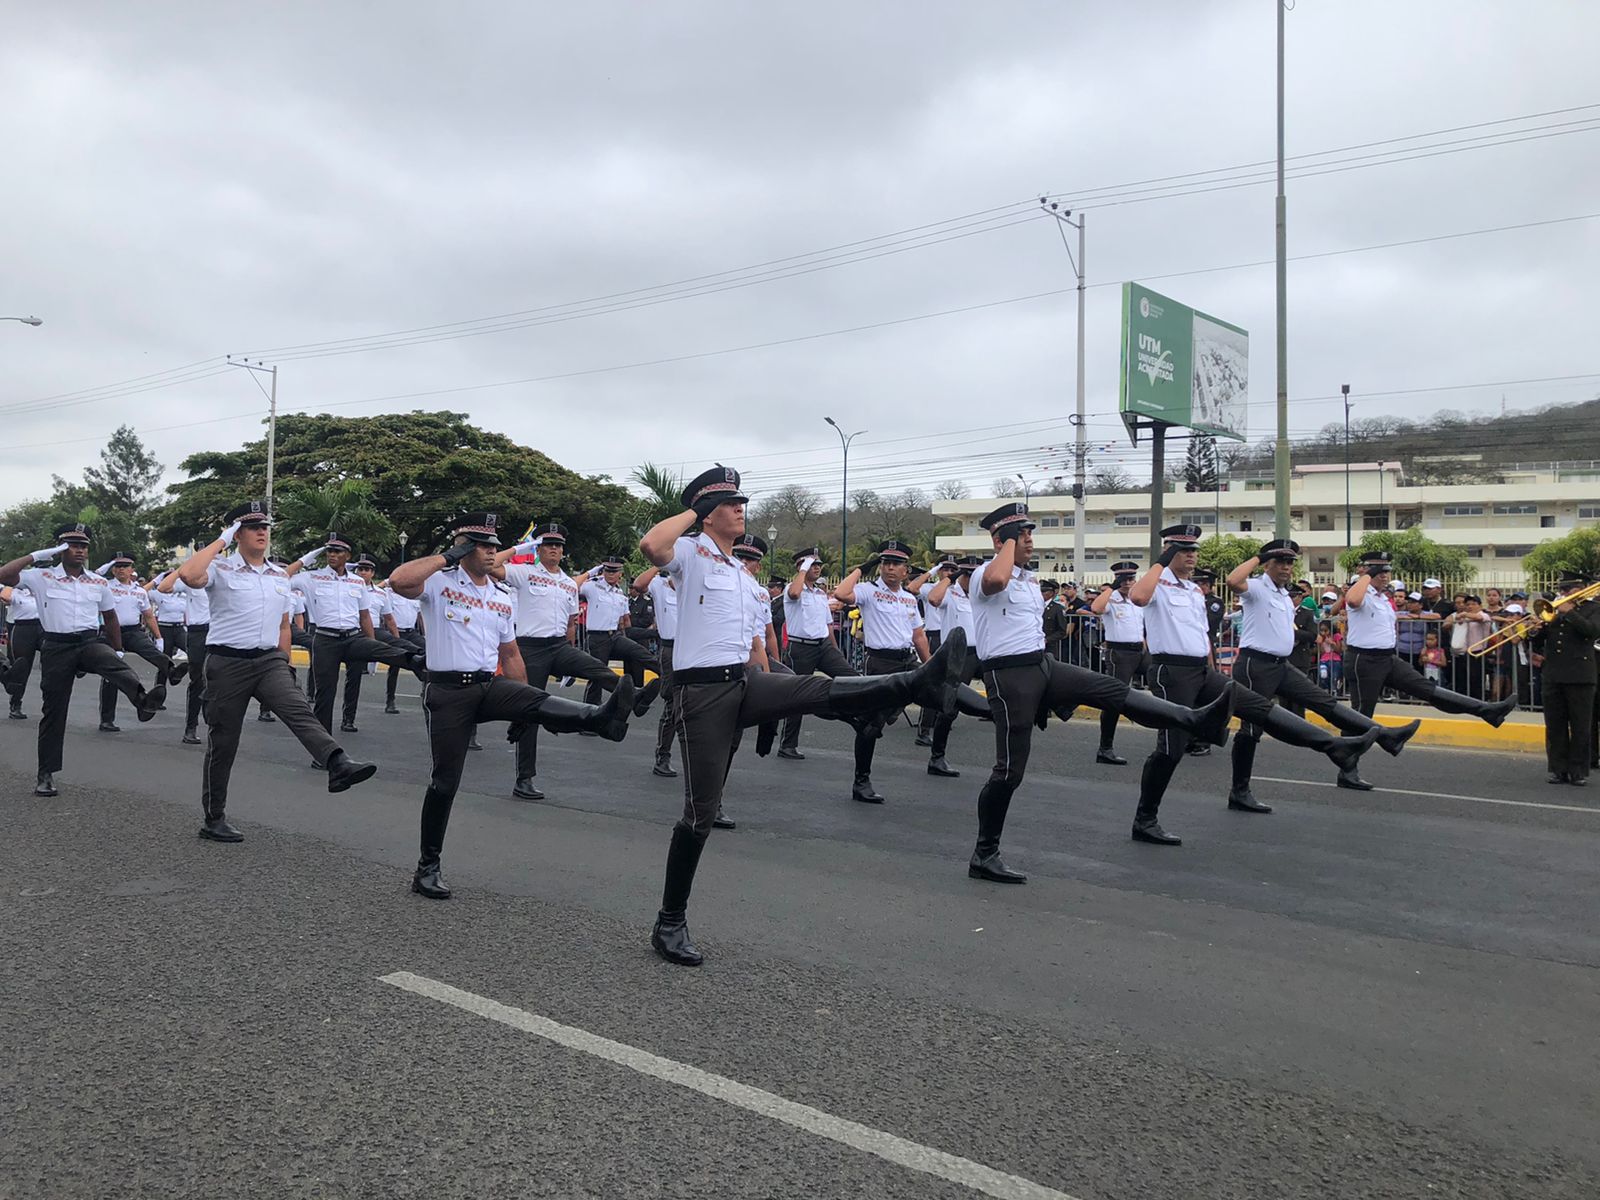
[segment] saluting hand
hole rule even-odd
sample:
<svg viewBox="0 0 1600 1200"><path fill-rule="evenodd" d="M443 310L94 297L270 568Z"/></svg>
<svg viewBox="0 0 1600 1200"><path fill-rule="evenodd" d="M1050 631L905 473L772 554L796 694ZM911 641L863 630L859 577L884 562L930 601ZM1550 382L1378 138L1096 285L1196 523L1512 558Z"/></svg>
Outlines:
<svg viewBox="0 0 1600 1200"><path fill-rule="evenodd" d="M69 548L67 543L62 543L54 547L31 552L31 559L36 564L47 562L60 556Z"/></svg>
<svg viewBox="0 0 1600 1200"><path fill-rule="evenodd" d="M326 546L320 546L302 556L299 560L302 566L308 569L313 567L317 559L324 554L327 548Z"/></svg>
<svg viewBox="0 0 1600 1200"><path fill-rule="evenodd" d="M241 521L237 520L221 532L220 539L222 541L224 550L233 545L236 539L238 532L242 525Z"/></svg>

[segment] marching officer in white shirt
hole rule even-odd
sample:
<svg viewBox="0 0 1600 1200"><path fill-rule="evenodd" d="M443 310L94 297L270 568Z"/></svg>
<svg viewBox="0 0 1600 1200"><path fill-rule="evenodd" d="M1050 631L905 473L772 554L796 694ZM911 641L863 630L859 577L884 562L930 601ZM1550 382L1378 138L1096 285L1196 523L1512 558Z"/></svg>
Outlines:
<svg viewBox="0 0 1600 1200"><path fill-rule="evenodd" d="M931 651L936 652L941 638L945 617L941 609L930 602L930 596L940 583L955 577L955 562L946 560L936 564L916 580L908 581L907 588L920 598L923 606L924 632ZM920 747L932 747L933 735L938 715L924 710L919 717L914 744ZM972 630L968 628L969 650L971 654Z"/></svg>
<svg viewBox="0 0 1600 1200"><path fill-rule="evenodd" d="M1397 619L1389 585L1392 581L1391 556L1386 552L1371 552L1362 557L1361 572L1334 609L1344 608L1347 620L1345 679L1353 708L1364 716L1372 717L1384 689L1391 688L1419 699L1445 713L1474 715L1497 729L1516 706L1515 694L1500 701L1485 701L1441 687L1437 682L1427 679L1396 653Z"/></svg>
<svg viewBox="0 0 1600 1200"><path fill-rule="evenodd" d="M677 586L679 619L674 648L673 684L685 784L685 812L674 827L667 860L662 904L651 936L652 945L663 958L678 965L699 966L703 958L687 934L686 909L699 859L721 801L734 735L739 730L796 712L845 717L890 711L912 701L945 707L953 701L950 650L959 658L966 648L963 633L948 638L939 656L914 671L868 678L838 678L777 674L752 668L753 653L745 571L733 557L734 543L745 530L744 496L738 471L718 465L693 479L683 492L684 511L655 525L639 543L645 559L667 572ZM697 523L703 528L697 536L688 536Z"/></svg>
<svg viewBox="0 0 1600 1200"><path fill-rule="evenodd" d="M1109 659L1110 672L1121 682L1131 685L1133 679L1142 669L1148 676L1148 660L1144 643L1144 610L1130 601L1127 596L1139 571L1138 563L1125 560L1112 564L1113 582L1098 594L1090 606L1090 611L1101 620L1105 632L1103 644ZM1119 715L1113 710L1104 710L1101 715L1100 739L1095 762L1108 765L1127 765L1128 760L1115 751L1114 744Z"/></svg>
<svg viewBox="0 0 1600 1200"><path fill-rule="evenodd" d="M451 544L444 553L404 563L389 578L396 594L420 601L427 635L427 671L423 699L434 765L421 810L419 859L411 891L432 899L448 899L452 892L440 875L440 857L454 797L458 789L469 740L477 724L502 720L520 726L542 725L553 732L590 731L613 742L623 740L634 696L632 680L624 678L601 707L559 698L527 683L523 657L518 647L510 587L494 577L499 540L497 513L466 513L451 525Z"/></svg>
<svg viewBox="0 0 1600 1200"><path fill-rule="evenodd" d="M1298 544L1287 538L1268 541L1256 556L1246 560L1227 576L1227 587L1239 597L1242 614L1240 650L1232 669L1234 682L1260 695L1312 711L1346 734L1363 734L1376 727L1378 746L1396 756L1420 727L1420 720L1398 727L1382 726L1362 714L1337 702L1289 661L1294 650L1296 601L1289 590L1300 552ZM1263 730L1250 721L1243 721L1232 750L1233 775L1229 798L1230 808L1267 813L1271 807L1255 801L1250 786L1254 756ZM1337 786L1355 790L1371 790L1372 786L1361 779L1355 763L1339 771ZM1263 573L1251 576L1259 564Z"/></svg>
<svg viewBox="0 0 1600 1200"><path fill-rule="evenodd" d="M931 657L915 595L903 588L912 548L896 538L883 541L865 563L851 571L834 591L834 598L842 603L855 602L862 614L866 654L864 674L871 676L905 672ZM882 804L885 798L872 787L871 772L876 743L886 726L898 721L901 710L895 709L882 714L882 719L858 727L854 744L855 768L851 799L865 803ZM871 584L862 581L864 574L877 564L880 578Z"/></svg>
<svg viewBox="0 0 1600 1200"><path fill-rule="evenodd" d="M162 685L146 691L133 670L124 663L120 628L107 579L85 569L91 537L89 526L71 522L55 530L59 545L30 553L0 567L0 585L29 592L38 606L42 629L40 682L42 709L38 738L38 768L35 795L56 796L53 775L62 769L64 736L73 685L78 672L97 674L110 681L133 702L140 722L151 721L166 696ZM101 621L104 614L105 638L101 640ZM57 567L41 566L58 558Z"/></svg>
<svg viewBox="0 0 1600 1200"><path fill-rule="evenodd" d="M998 850L1011 799L1024 778L1034 725L1043 730L1051 712L1066 718L1079 704L1124 712L1139 724L1160 729L1164 736L1197 736L1220 744L1226 739L1234 689L1227 685L1205 708L1195 709L1136 692L1114 677L1072 665L1047 654L1043 618L1045 603L1036 574L1024 565L1033 557L1033 526L1026 503L1010 502L991 512L979 524L991 534L995 554L975 575L971 595L980 669L985 683L996 743L996 763L978 798L978 836L969 864L968 877L1006 884L1024 884L1028 876L1007 866Z"/></svg>
<svg viewBox="0 0 1600 1200"><path fill-rule="evenodd" d="M971 593L973 573L982 565L982 559L973 554L947 564L932 587L924 592L928 613L936 614L944 629L959 627L965 631L968 647L958 674L961 684L956 711L948 714L934 714L927 773L932 776L954 778L961 773L949 766L945 758L950 733L959 712L989 718L988 702L964 686L977 675L978 667L976 631L973 615Z"/></svg>
<svg viewBox="0 0 1600 1200"><path fill-rule="evenodd" d="M186 662L176 662L164 650L164 643L147 592L133 578L134 559L126 551L117 551L105 566L111 572L108 583L114 606L115 618L120 626L122 650L137 655L157 668L156 682L164 687L179 684L188 668ZM121 732L115 721L118 690L110 681L103 679L100 686L100 732Z"/></svg>
<svg viewBox="0 0 1600 1200"><path fill-rule="evenodd" d="M579 588L579 594L587 605L585 623L588 653L604 665L614 658L621 660L625 671L634 680L637 702L635 715L642 716L660 691L658 680L647 688L643 679L646 670L660 674L656 657L640 643L627 635L626 631L631 622L628 590L621 585L624 555L615 553L606 559L598 573L591 571ZM592 679L585 687L584 698L585 703L597 703L603 684Z"/></svg>
<svg viewBox="0 0 1600 1200"><path fill-rule="evenodd" d="M186 695L185 728L181 740L184 744L199 745L198 724L205 714L206 692L205 667L211 616L209 594L205 588L191 588L173 571L157 584L158 590L170 590L166 580L171 578L170 592L181 594L185 602L185 643L190 667Z"/></svg>
<svg viewBox="0 0 1600 1200"><path fill-rule="evenodd" d="M156 620L163 647L169 653L182 650L187 657L187 597L181 592L164 593L158 590L158 585L168 572L162 572L156 576L145 586Z"/></svg>
<svg viewBox="0 0 1600 1200"><path fill-rule="evenodd" d="M1230 688L1232 683L1210 665L1211 642L1203 594L1192 580L1202 531L1198 525L1180 524L1161 530L1165 548L1158 561L1131 588L1130 599L1145 609L1146 637L1151 657L1151 686L1157 695L1181 704L1202 703ZM1336 738L1249 690L1235 688L1234 710L1241 719L1282 741L1326 754L1342 771L1353 767L1363 752L1379 737L1376 726L1361 737ZM1187 748L1187 739L1163 730L1143 768L1139 801L1132 832L1134 840L1163 845L1181 845L1181 838L1166 832L1158 821L1159 808L1167 786ZM1260 813L1270 808L1240 801L1230 800L1229 808Z"/></svg>
<svg viewBox="0 0 1600 1200"><path fill-rule="evenodd" d="M348 568L352 550L349 540L337 531L329 533L326 543L287 566L291 589L305 597L308 620L314 628L311 664L314 710L319 721L331 732L340 665L376 662L417 670L421 655L409 647L390 646L376 640L368 603L368 582ZM354 724L350 710L353 695L347 684L345 729ZM326 553L328 565L316 569L313 563Z"/></svg>
<svg viewBox="0 0 1600 1200"><path fill-rule="evenodd" d="M242 842L243 834L226 819L227 794L244 720L252 699L268 706L328 773L328 792L339 793L373 776L376 765L352 761L317 720L289 673L290 582L286 570L267 561L270 521L264 503L253 499L232 509L223 519L231 523L216 540L196 551L178 569L175 576L195 594L207 594L211 602L207 645L206 748L202 776L203 839L225 843ZM237 538L238 550L227 554Z"/></svg>
<svg viewBox="0 0 1600 1200"><path fill-rule="evenodd" d="M788 633L787 662L795 675L806 676L820 672L831 679L857 674L841 652L832 634L832 616L842 606L828 590L818 585L823 569L819 550L815 546L796 551L793 557L796 569L783 594L785 621ZM799 750L801 716L793 715L784 722L778 752L778 758L800 761L805 757Z"/></svg>
<svg viewBox="0 0 1600 1200"><path fill-rule="evenodd" d="M39 607L32 593L18 587L0 588L0 597L7 605L6 617L8 626L7 659L4 669L0 671L0 680L9 696L9 720L25 720L22 703L33 664L42 642L42 627L39 616Z"/></svg>
<svg viewBox="0 0 1600 1200"><path fill-rule="evenodd" d="M382 588L383 597L380 613L382 625L378 639L394 644L400 644L417 651L425 651L425 635L420 620L420 605L418 601L398 595L391 586ZM396 714L400 711L396 703L397 689L400 673L391 668L386 684L385 714Z"/></svg>
<svg viewBox="0 0 1600 1200"><path fill-rule="evenodd" d="M568 537L567 527L553 520L533 525L530 540L495 554L495 575L502 576L514 598L516 642L521 654L525 679L533 688L544 689L551 678L582 678L590 682L597 698L601 690L614 691L620 678L606 663L575 646L580 587L588 575L573 579L561 568ZM517 750L513 797L540 801L545 795L536 785L538 728L514 729ZM508 559L536 553L538 561L531 564L510 563ZM650 702L637 690L632 701L634 716L643 716L637 701ZM587 687L584 703L591 703Z"/></svg>
<svg viewBox="0 0 1600 1200"><path fill-rule="evenodd" d="M674 693L672 686L673 650L677 633L678 617L677 594L671 577L662 573L658 567L652 565L634 579L631 587L634 593L648 595L654 605L658 642L657 656L662 689L663 707L658 720L652 774L665 778L674 778L678 775L671 765L671 742L675 725Z"/></svg>

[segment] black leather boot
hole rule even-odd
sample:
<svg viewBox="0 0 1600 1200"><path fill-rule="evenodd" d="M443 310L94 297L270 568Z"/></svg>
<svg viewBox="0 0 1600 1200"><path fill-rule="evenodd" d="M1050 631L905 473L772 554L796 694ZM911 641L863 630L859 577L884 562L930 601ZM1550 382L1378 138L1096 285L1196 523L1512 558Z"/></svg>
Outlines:
<svg viewBox="0 0 1600 1200"><path fill-rule="evenodd" d="M927 768L927 774L934 776L948 778L955 778L960 776L960 771L949 766L941 752L936 751L930 759Z"/></svg>
<svg viewBox="0 0 1600 1200"><path fill-rule="evenodd" d="M836 715L844 716L894 710L913 702L945 714L954 711L957 677L964 662L966 647L965 631L958 628L942 640L939 649L924 663L909 671L877 676L842 676L832 680L828 700Z"/></svg>
<svg viewBox="0 0 1600 1200"><path fill-rule="evenodd" d="M1379 735L1377 743L1380 747L1392 756L1398 756L1406 744L1421 728L1420 718L1402 726L1383 727Z"/></svg>
<svg viewBox="0 0 1600 1200"><path fill-rule="evenodd" d="M669 911L660 910L652 931L651 945L662 958L676 965L694 967L702 965L704 958L690 939L684 910Z"/></svg>
<svg viewBox="0 0 1600 1200"><path fill-rule="evenodd" d="M158 684L155 688L145 691L138 701L136 707L137 720L142 723L148 722L154 718L163 705L166 697L166 688Z"/></svg>
<svg viewBox="0 0 1600 1200"><path fill-rule="evenodd" d="M545 794L535 784L532 777L520 777L515 780L512 795L518 798L535 801L545 799Z"/></svg>
<svg viewBox="0 0 1600 1200"><path fill-rule="evenodd" d="M731 830L737 828L737 824L732 818L728 817L720 806L713 820L712 825L714 829Z"/></svg>
<svg viewBox="0 0 1600 1200"><path fill-rule="evenodd" d="M981 720L993 722L993 715L986 696L979 693L968 684L959 684L956 688L956 712L960 715L968 716Z"/></svg>
<svg viewBox="0 0 1600 1200"><path fill-rule="evenodd" d="M1028 878L1025 873L1009 868L1000 855L998 842L990 843L979 841L969 862L968 877L1006 884L1025 884Z"/></svg>
<svg viewBox="0 0 1600 1200"><path fill-rule="evenodd" d="M881 804L885 802L885 798L876 792L873 787L870 775L858 772L854 777L852 789L852 799L864 803Z"/></svg>
<svg viewBox="0 0 1600 1200"><path fill-rule="evenodd" d="M190 726L185 729L181 739L182 744L191 745L200 745L202 740L198 737L197 728L193 726Z"/></svg>
<svg viewBox="0 0 1600 1200"><path fill-rule="evenodd" d="M1492 727L1499 728L1507 717L1516 708L1517 698L1512 696L1497 702L1480 700L1464 694L1441 688L1433 692L1432 703L1437 709L1446 713L1478 716Z"/></svg>
<svg viewBox="0 0 1600 1200"><path fill-rule="evenodd" d="M449 899L451 891L440 875L440 858L454 797L448 796L430 786L425 793L420 822L420 856L411 886L413 892L434 899Z"/></svg>
<svg viewBox="0 0 1600 1200"><path fill-rule="evenodd" d="M359 732L353 718L349 716L345 716L340 722L340 732L354 733Z"/></svg>
<svg viewBox="0 0 1600 1200"><path fill-rule="evenodd" d="M634 689L632 679L624 675L600 705L591 705L552 695L547 698L537 711L534 718L538 724L554 733L588 732L618 743L625 738L634 700Z"/></svg>
<svg viewBox="0 0 1600 1200"><path fill-rule="evenodd" d="M186 661L171 667L165 678L158 681L163 684L174 687L182 683L190 668L190 663Z"/></svg>
<svg viewBox="0 0 1600 1200"><path fill-rule="evenodd" d="M1360 776L1357 764L1353 764L1347 768L1340 770L1335 781L1338 788L1350 790L1365 791L1372 791L1374 787Z"/></svg>
<svg viewBox="0 0 1600 1200"><path fill-rule="evenodd" d="M704 958L690 940L686 925L686 909L698 863L705 842L680 821L674 827L667 860L662 903L651 937L651 946L665 959L678 965L700 966Z"/></svg>
<svg viewBox="0 0 1600 1200"><path fill-rule="evenodd" d="M243 834L229 823L222 812L216 812L205 815L203 824L197 833L200 839L226 843L238 843L244 840Z"/></svg>
<svg viewBox="0 0 1600 1200"><path fill-rule="evenodd" d="M969 862L969 877L1002 883L1017 884L1026 882L1026 874L1008 868L999 854L999 847L1013 786L1003 780L997 782L991 778L981 789L978 800L978 835L973 854Z"/></svg>
<svg viewBox="0 0 1600 1200"><path fill-rule="evenodd" d="M671 765L670 758L666 757L658 757L655 761L652 771L653 775L665 778L677 778L677 773Z"/></svg>
<svg viewBox="0 0 1600 1200"><path fill-rule="evenodd" d="M1258 813L1271 813L1272 807L1255 800L1250 786L1252 771L1258 740L1253 738L1238 737L1234 740L1232 752L1233 775L1228 800L1228 809Z"/></svg>
<svg viewBox="0 0 1600 1200"><path fill-rule="evenodd" d="M662 681L659 676L638 690L633 702L632 711L634 717L643 717L659 695L662 687Z"/></svg>
<svg viewBox="0 0 1600 1200"><path fill-rule="evenodd" d="M1095 761L1099 764L1112 765L1127 765L1128 760L1116 752L1111 745L1101 745L1097 750Z"/></svg>
<svg viewBox="0 0 1600 1200"><path fill-rule="evenodd" d="M1361 735L1344 737L1334 737L1324 729L1290 713L1279 705L1274 704L1260 723L1264 730L1278 740L1299 747L1315 750L1326 755L1343 773L1354 768L1362 755L1377 741L1383 730L1382 725L1374 725Z"/></svg>
<svg viewBox="0 0 1600 1200"><path fill-rule="evenodd" d="M121 732L120 727L111 721L100 721L97 731L114 733Z"/></svg>
<svg viewBox="0 0 1600 1200"><path fill-rule="evenodd" d="M277 720L270 711L265 708L261 708L258 713L258 722L264 722L271 723Z"/></svg>
<svg viewBox="0 0 1600 1200"><path fill-rule="evenodd" d="M411 885L411 891L431 899L444 900L450 899L452 893L450 887L442 878L439 855L424 853L417 866Z"/></svg>
<svg viewBox="0 0 1600 1200"><path fill-rule="evenodd" d="M1182 845L1182 839L1165 831L1158 819L1159 808L1166 788L1177 768L1178 761L1161 754L1152 754L1147 759L1142 770L1140 799L1132 828L1132 840L1161 845Z"/></svg>
<svg viewBox="0 0 1600 1200"><path fill-rule="evenodd" d="M397 715L401 712L396 703L392 701L387 702L383 711L387 715Z"/></svg>
<svg viewBox="0 0 1600 1200"><path fill-rule="evenodd" d="M44 797L53 797L58 795L58 791L53 783L52 772L38 771L34 795Z"/></svg>
<svg viewBox="0 0 1600 1200"><path fill-rule="evenodd" d="M330 753L327 765L328 775L328 792L339 793L372 777L377 771L376 764L353 761L341 748Z"/></svg>
<svg viewBox="0 0 1600 1200"><path fill-rule="evenodd" d="M8 714L8 718L14 720L27 720L27 715L23 712L21 700L17 698L13 698L10 702Z"/></svg>
<svg viewBox="0 0 1600 1200"><path fill-rule="evenodd" d="M758 734L756 744L756 753L758 757L767 757L770 753L778 735L780 726L777 721L762 723L758 728Z"/></svg>
<svg viewBox="0 0 1600 1200"><path fill-rule="evenodd" d="M1202 708L1196 709L1157 698L1149 693L1130 689L1122 704L1121 712L1140 725L1150 728L1169 728L1179 730L1201 740L1201 744L1225 745L1238 685L1231 683L1214 701Z"/></svg>

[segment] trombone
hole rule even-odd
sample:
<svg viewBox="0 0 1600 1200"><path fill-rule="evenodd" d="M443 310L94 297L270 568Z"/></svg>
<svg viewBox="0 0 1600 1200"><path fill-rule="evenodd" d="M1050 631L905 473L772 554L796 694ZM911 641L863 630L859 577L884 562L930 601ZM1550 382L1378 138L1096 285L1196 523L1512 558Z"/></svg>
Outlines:
<svg viewBox="0 0 1600 1200"><path fill-rule="evenodd" d="M1600 598L1600 581L1552 600L1537 596L1530 604L1530 612L1513 623L1501 627L1488 636L1467 647L1466 652L1471 657L1483 657L1503 647L1523 640L1544 625L1554 620L1560 608L1567 605L1575 605Z"/></svg>

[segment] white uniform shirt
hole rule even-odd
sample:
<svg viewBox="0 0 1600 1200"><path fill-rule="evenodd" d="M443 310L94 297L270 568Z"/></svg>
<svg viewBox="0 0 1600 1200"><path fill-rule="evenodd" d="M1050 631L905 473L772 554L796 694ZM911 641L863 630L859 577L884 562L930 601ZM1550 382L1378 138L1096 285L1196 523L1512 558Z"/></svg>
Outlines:
<svg viewBox="0 0 1600 1200"><path fill-rule="evenodd" d="M1204 596L1193 580L1179 580L1169 567L1164 568L1152 599L1145 608L1145 635L1150 653L1206 658L1211 648Z"/></svg>
<svg viewBox="0 0 1600 1200"><path fill-rule="evenodd" d="M506 582L515 596L516 636L533 638L566 636L571 618L579 611L578 587L563 570L548 571L541 562L529 564L505 564Z"/></svg>
<svg viewBox="0 0 1600 1200"><path fill-rule="evenodd" d="M359 629L361 612L367 605L368 584L351 570L337 575L329 566L313 570L302 570L291 578L291 589L301 594L305 599L309 621L320 629L337 632Z"/></svg>
<svg viewBox="0 0 1600 1200"><path fill-rule="evenodd" d="M188 597L181 592L164 593L154 588L148 595L155 609L158 624L183 625L187 623Z"/></svg>
<svg viewBox="0 0 1600 1200"><path fill-rule="evenodd" d="M209 566L204 593L209 597L211 626L206 639L208 646L220 645L249 650L275 648L280 644L281 625L290 605L290 580L283 568L266 563L254 568L236 552L216 558Z"/></svg>
<svg viewBox="0 0 1600 1200"><path fill-rule="evenodd" d="M678 601L677 592L669 577L658 572L648 586L648 593L654 602L657 633L661 640L670 642L676 640L678 624Z"/></svg>
<svg viewBox="0 0 1600 1200"><path fill-rule="evenodd" d="M974 626L973 642L980 661L1044 651L1045 642L1042 619L1045 604L1035 573L1014 565L1008 586L991 595L983 593L981 580L988 563L975 569L972 579L976 585L970 595Z"/></svg>
<svg viewBox="0 0 1600 1200"><path fill-rule="evenodd" d="M101 612L114 612L113 599L106 579L88 570L77 576L69 575L61 566L24 568L16 588L28 591L37 603L42 630L49 633L73 633L98 629Z"/></svg>
<svg viewBox="0 0 1600 1200"><path fill-rule="evenodd" d="M588 605L586 627L591 632L615 632L622 618L628 614L629 606L626 592L618 586L609 584L602 578L595 578L585 582L579 592Z"/></svg>
<svg viewBox="0 0 1600 1200"><path fill-rule="evenodd" d="M771 623L771 614L770 599L766 589L759 580L746 572L746 579L750 596L748 614L750 625L750 640L761 639L764 647L766 627Z"/></svg>
<svg viewBox="0 0 1600 1200"><path fill-rule="evenodd" d="M211 618L211 602L209 593L205 588L198 589L192 588L180 579L175 583L174 590L183 593L186 599L186 618L188 626L209 625Z"/></svg>
<svg viewBox="0 0 1600 1200"><path fill-rule="evenodd" d="M420 602L407 598L390 589L386 590L386 609L388 614L393 616L397 627L402 633L414 629L420 612Z"/></svg>
<svg viewBox="0 0 1600 1200"><path fill-rule="evenodd" d="M1141 643L1145 636L1145 610L1114 590L1101 617L1106 641L1121 643Z"/></svg>
<svg viewBox="0 0 1600 1200"><path fill-rule="evenodd" d="M880 581L858 583L854 590L854 599L862 614L866 646L869 650L894 651L911 649L913 645L913 632L924 624L914 596L904 589L891 590Z"/></svg>
<svg viewBox="0 0 1600 1200"><path fill-rule="evenodd" d="M1360 606L1347 605L1347 644L1354 648L1378 650L1394 650L1396 646L1397 616L1389 596L1375 588L1369 588Z"/></svg>
<svg viewBox="0 0 1600 1200"><path fill-rule="evenodd" d="M1285 588L1280 588L1264 575L1257 575L1248 581L1247 590L1239 597L1242 619L1241 646L1277 656L1288 656L1294 648L1294 615L1296 604Z"/></svg>
<svg viewBox="0 0 1600 1200"><path fill-rule="evenodd" d="M740 581L748 577L741 565L721 551L709 536L703 533L694 538L680 537L675 544L673 559L663 568L673 579L678 593L678 626L673 655L675 671L746 663L750 656L745 590Z"/></svg>
<svg viewBox="0 0 1600 1200"><path fill-rule="evenodd" d="M385 590L369 584L366 598L368 611L375 631L382 627L382 616L389 611L388 594Z"/></svg>
<svg viewBox="0 0 1600 1200"><path fill-rule="evenodd" d="M431 671L452 672L494 671L498 663L500 646L514 641L516 634L510 589L491 577L482 585L475 584L465 570L460 567L439 571L427 578L419 603L427 629L426 667Z"/></svg>
<svg viewBox="0 0 1600 1200"><path fill-rule="evenodd" d="M290 610L291 622L294 617L304 615L307 611L307 605L304 597L302 594L291 589L291 603Z"/></svg>
<svg viewBox="0 0 1600 1200"><path fill-rule="evenodd" d="M142 614L150 610L149 599L143 588L136 583L123 584L114 579L108 579L108 587L112 596L118 622L123 626L138 625Z"/></svg>
<svg viewBox="0 0 1600 1200"><path fill-rule="evenodd" d="M940 606L928 605L928 615L939 614L943 632L947 633L958 627L965 630L969 646L975 646L976 631L971 596L962 586L960 578L950 583Z"/></svg>
<svg viewBox="0 0 1600 1200"><path fill-rule="evenodd" d="M797 600L786 589L783 594L786 629L790 638L813 640L830 637L831 631L831 620L830 593L819 587L803 584L801 595Z"/></svg>
<svg viewBox="0 0 1600 1200"><path fill-rule="evenodd" d="M39 608L35 598L31 592L23 589L19 586L12 589L12 598L7 607L7 621L12 623L24 620L37 620L39 616Z"/></svg>
<svg viewBox="0 0 1600 1200"><path fill-rule="evenodd" d="M940 580L938 572L916 590L924 603L924 627L927 634L942 633L945 626L945 614L942 609L927 602L930 595Z"/></svg>

